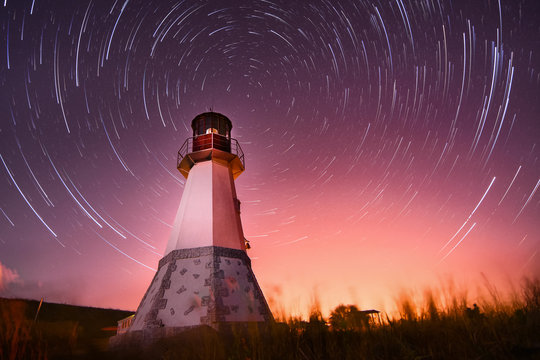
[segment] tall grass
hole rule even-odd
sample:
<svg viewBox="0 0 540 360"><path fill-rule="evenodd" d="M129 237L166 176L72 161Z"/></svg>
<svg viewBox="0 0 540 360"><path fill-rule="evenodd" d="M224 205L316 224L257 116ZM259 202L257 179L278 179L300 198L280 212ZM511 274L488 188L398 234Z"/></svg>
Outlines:
<svg viewBox="0 0 540 360"><path fill-rule="evenodd" d="M33 319L28 317L26 311L26 304L22 301L14 301L0 305L0 359L7 359L11 360L20 359L46 359L47 345L43 340L40 332L34 325Z"/></svg>
<svg viewBox="0 0 540 360"><path fill-rule="evenodd" d="M80 337L63 334L66 348L64 352L47 342L51 339L43 328L41 333L32 330L31 321L21 319L10 325L10 336L5 336L5 310L2 314L0 359L12 359L24 357L33 358L29 354L48 358L109 359L285 359L303 360L350 359L540 359L540 281L536 279L525 279L520 290L513 294L510 300L501 300L501 296L492 289L487 297L478 299L476 304L469 302L466 294L453 291L425 291L421 300L413 301L411 294L402 294L397 301L398 314L392 317L382 314L370 314L360 311L356 305L341 305L335 308L327 318L323 317L319 304L315 302L308 319L284 316L274 323L264 327L254 325L233 327L228 331L219 333L209 328L194 329L170 338L162 339L146 347L133 346L119 350L90 349L82 353L68 349L68 340L71 336L72 349L81 349Z"/></svg>
<svg viewBox="0 0 540 360"><path fill-rule="evenodd" d="M413 301L412 296L403 293L397 300L398 315L391 317L384 314L366 314L353 305L340 305L333 310L328 318L324 318L317 301L315 301L308 320L293 317L283 318L266 328L253 327L233 329L231 333L218 334L208 329L198 329L159 342L148 348L132 352L109 353L111 357L124 358L214 359L292 359L296 360L351 359L540 359L540 281L536 279L525 279L521 291L515 293L510 301L503 301L494 288L489 289L487 297L478 299L476 304L469 301L465 292L457 292L451 284L442 294L429 290L425 291L421 302Z"/></svg>

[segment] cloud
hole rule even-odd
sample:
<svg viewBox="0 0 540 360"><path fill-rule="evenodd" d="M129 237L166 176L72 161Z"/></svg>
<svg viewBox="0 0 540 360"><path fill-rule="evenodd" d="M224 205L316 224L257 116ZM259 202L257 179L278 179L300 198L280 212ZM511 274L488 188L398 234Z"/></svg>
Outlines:
<svg viewBox="0 0 540 360"><path fill-rule="evenodd" d="M7 287L11 284L19 283L22 282L16 270L13 270L5 266L0 262L0 291L7 289Z"/></svg>
<svg viewBox="0 0 540 360"><path fill-rule="evenodd" d="M70 278L59 279L56 281L43 281L38 279L26 278L23 280L16 271L7 268L0 263L0 297L38 300L43 297L47 302L62 303L66 303L76 305L92 305L85 301L89 294L84 281L80 279Z"/></svg>

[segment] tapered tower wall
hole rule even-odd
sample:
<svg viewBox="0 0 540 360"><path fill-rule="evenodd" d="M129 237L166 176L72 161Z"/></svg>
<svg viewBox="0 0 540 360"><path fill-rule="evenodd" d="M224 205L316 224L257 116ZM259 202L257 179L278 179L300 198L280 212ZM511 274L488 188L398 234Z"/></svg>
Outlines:
<svg viewBox="0 0 540 360"><path fill-rule="evenodd" d="M214 158L212 160L196 163L189 172L184 191L165 253L165 255L176 249L184 249L208 246L217 246L234 249L245 250L245 243L241 224L239 204L236 194L233 176L228 162Z"/></svg>

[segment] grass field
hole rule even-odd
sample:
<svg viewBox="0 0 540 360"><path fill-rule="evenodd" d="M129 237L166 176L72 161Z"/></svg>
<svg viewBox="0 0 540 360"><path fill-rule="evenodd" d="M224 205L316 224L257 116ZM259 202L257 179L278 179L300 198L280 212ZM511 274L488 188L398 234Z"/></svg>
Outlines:
<svg viewBox="0 0 540 360"><path fill-rule="evenodd" d="M281 315L274 324L264 327L240 327L221 335L209 328L190 330L175 337L161 340L146 348L130 347L121 351L108 351L107 338L112 335L116 321L131 314L131 312L44 303L36 320L34 320L39 302L35 301L0 299L0 359L252 359L484 359L540 359L540 280L526 279L510 300L501 301L496 294L475 304L469 304L465 297L451 295L442 299L429 292L425 293L421 303L415 303L407 297L401 297L397 305L400 315L391 318L384 314L366 314L353 305L337 306L326 319L315 305L308 320Z"/></svg>

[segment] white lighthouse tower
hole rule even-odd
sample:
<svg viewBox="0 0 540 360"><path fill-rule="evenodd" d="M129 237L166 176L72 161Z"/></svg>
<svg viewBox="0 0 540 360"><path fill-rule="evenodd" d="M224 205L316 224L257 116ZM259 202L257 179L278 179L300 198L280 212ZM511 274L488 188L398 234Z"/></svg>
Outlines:
<svg viewBox="0 0 540 360"><path fill-rule="evenodd" d="M192 122L193 137L187 139L179 151L177 168L187 180L164 256L159 262L159 267L128 328L121 331L126 333L140 332L171 335L188 327L207 325L216 329L235 323L262 322L274 320L251 268L251 262L247 254L240 216L240 202L237 198L234 181L245 169L244 155L237 141L231 138L232 122L224 115L212 111L196 116Z"/></svg>

